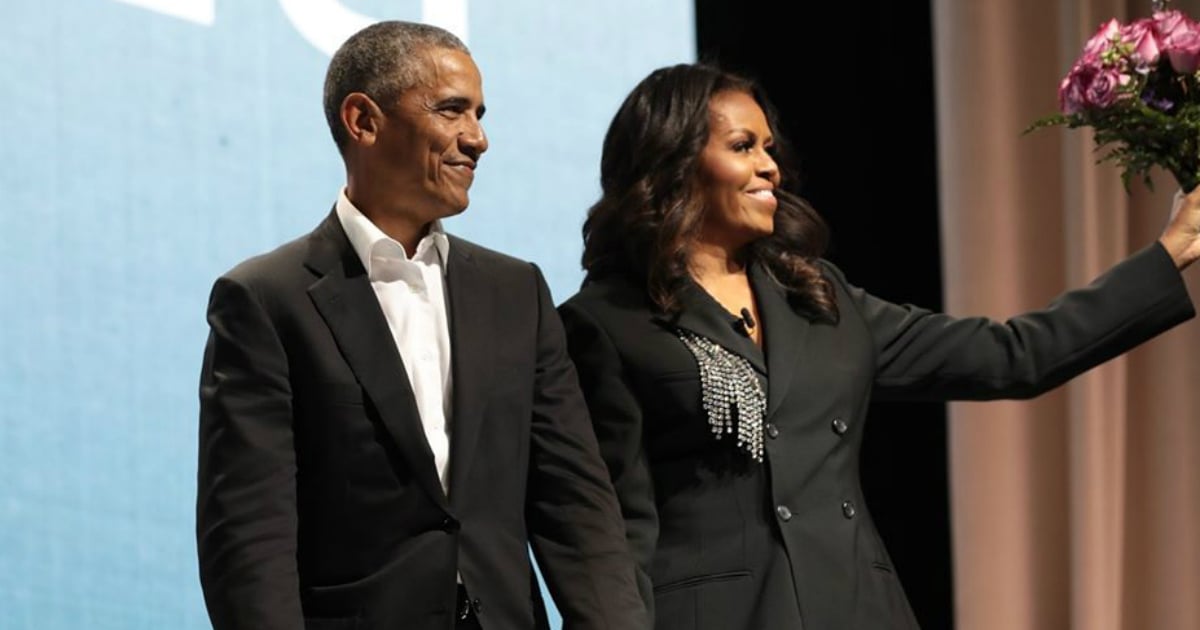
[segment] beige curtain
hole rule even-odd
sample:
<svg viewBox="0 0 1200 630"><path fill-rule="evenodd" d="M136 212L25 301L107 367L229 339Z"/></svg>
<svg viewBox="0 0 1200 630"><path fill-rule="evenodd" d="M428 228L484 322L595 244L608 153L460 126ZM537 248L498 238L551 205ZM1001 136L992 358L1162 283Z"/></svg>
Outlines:
<svg viewBox="0 0 1200 630"><path fill-rule="evenodd" d="M1032 402L952 403L949 430L957 629L962 630L1097 630L1200 629L1200 321L1192 321ZM1026 124L1056 109L1056 85L1099 24L1111 17L1123 20L1150 14L1150 0L933 0L946 307L951 314L1005 317L1046 305L1058 292L1084 284L1161 233L1176 186L1167 174L1158 174L1154 193L1140 186L1126 193L1113 166L1096 166L1091 134L1085 130L1048 129L1022 137ZM1200 268L1185 272L1193 297L1200 300ZM1200 18L1200 0L1179 1L1172 5Z"/></svg>

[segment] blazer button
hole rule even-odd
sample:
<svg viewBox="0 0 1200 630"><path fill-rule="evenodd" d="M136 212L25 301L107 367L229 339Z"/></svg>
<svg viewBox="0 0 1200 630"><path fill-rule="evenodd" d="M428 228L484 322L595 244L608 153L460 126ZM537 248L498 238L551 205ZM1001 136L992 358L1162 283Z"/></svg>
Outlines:
<svg viewBox="0 0 1200 630"><path fill-rule="evenodd" d="M482 611L482 603L480 599L476 598L471 602L471 606L474 611L476 615L480 615Z"/></svg>
<svg viewBox="0 0 1200 630"><path fill-rule="evenodd" d="M790 520L792 517L792 513L789 508L785 505L780 505L776 507L776 512L778 517L785 522Z"/></svg>
<svg viewBox="0 0 1200 630"><path fill-rule="evenodd" d="M770 438L774 439L778 437L780 432L778 428L775 424L771 423L767 423L766 428L767 433Z"/></svg>
<svg viewBox="0 0 1200 630"><path fill-rule="evenodd" d="M854 518L856 514L856 508L853 502L847 500L843 502L842 507L842 511L845 518L850 519Z"/></svg>
<svg viewBox="0 0 1200 630"><path fill-rule="evenodd" d="M459 531L461 527L460 522L453 518L447 517L441 522L441 529L447 533L455 533Z"/></svg>
<svg viewBox="0 0 1200 630"><path fill-rule="evenodd" d="M837 418L832 421L831 425L834 432L839 435L843 435L848 429L847 423L840 418Z"/></svg>

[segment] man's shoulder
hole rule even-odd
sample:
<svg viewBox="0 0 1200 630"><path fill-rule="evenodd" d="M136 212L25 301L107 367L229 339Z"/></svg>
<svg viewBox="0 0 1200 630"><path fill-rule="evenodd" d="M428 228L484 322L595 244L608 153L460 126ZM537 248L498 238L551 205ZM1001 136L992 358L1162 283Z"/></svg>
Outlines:
<svg viewBox="0 0 1200 630"><path fill-rule="evenodd" d="M305 263L311 258L315 240L319 238L320 231L326 225L322 224L315 229L285 242L267 251L245 258L220 275L219 281L231 281L252 288L263 290L278 289L299 286L306 286L312 282L313 273L305 268Z"/></svg>
<svg viewBox="0 0 1200 630"><path fill-rule="evenodd" d="M475 268L502 284L514 283L524 286L534 286L538 284L545 284L544 274L539 266L532 261L493 249L454 235L449 235L452 260L456 253L473 262Z"/></svg>
<svg viewBox="0 0 1200 630"><path fill-rule="evenodd" d="M246 258L218 276L212 283L209 296L209 313L232 300L252 299L269 312L274 312L278 309L287 310L299 296L303 296L312 283L313 275L303 266L304 254L308 249L308 235L284 243L269 251Z"/></svg>
<svg viewBox="0 0 1200 630"><path fill-rule="evenodd" d="M225 272L222 276L234 280L245 282L252 282L272 278L276 278L284 271L302 263L309 248L308 244L312 234L306 234L286 242L268 251L251 256L238 263Z"/></svg>
<svg viewBox="0 0 1200 630"><path fill-rule="evenodd" d="M507 269L529 271L532 265L530 261L521 259L515 256L498 251L453 234L448 234L451 250L457 250L467 257L475 259L489 267Z"/></svg>

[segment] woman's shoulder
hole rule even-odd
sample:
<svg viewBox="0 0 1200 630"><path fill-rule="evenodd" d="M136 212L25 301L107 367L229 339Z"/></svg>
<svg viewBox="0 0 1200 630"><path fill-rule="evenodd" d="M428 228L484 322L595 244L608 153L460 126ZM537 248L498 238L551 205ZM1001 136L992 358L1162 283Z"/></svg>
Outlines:
<svg viewBox="0 0 1200 630"><path fill-rule="evenodd" d="M844 272L833 262L826 258L817 258L812 261L827 280L835 280L844 283L846 280Z"/></svg>
<svg viewBox="0 0 1200 630"><path fill-rule="evenodd" d="M586 280L578 291L564 301L564 305L568 304L589 308L610 306L635 300L643 303L644 290L623 276L617 274L613 274L598 278Z"/></svg>
<svg viewBox="0 0 1200 630"><path fill-rule="evenodd" d="M577 292L566 299L559 307L560 312L569 312L586 315L592 318L604 320L632 313L644 313L650 310L650 303L643 288L623 276L613 274L595 279L589 279Z"/></svg>
<svg viewBox="0 0 1200 630"><path fill-rule="evenodd" d="M842 293L848 290L852 285L847 278L844 271L834 262L826 258L813 258L812 263L819 272L822 279L829 283L832 289L837 293Z"/></svg>

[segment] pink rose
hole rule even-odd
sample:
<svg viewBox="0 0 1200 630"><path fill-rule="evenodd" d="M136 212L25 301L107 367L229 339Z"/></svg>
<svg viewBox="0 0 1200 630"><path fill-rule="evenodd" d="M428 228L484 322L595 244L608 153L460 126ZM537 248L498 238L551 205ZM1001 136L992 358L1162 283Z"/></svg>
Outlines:
<svg viewBox="0 0 1200 630"><path fill-rule="evenodd" d="M1122 43L1130 47L1135 65L1142 67L1152 67L1158 62L1160 55L1160 43L1155 33L1154 22L1147 18L1138 20L1122 28L1120 36Z"/></svg>
<svg viewBox="0 0 1200 630"><path fill-rule="evenodd" d="M1155 30L1159 35L1161 53L1167 55L1171 62L1172 68L1179 74L1194 74L1200 66L1200 26L1179 11L1169 11L1154 14Z"/></svg>
<svg viewBox="0 0 1200 630"><path fill-rule="evenodd" d="M1088 41L1085 45L1081 60L1090 63L1098 63L1101 55L1111 47L1112 41L1120 36L1120 23L1115 19L1110 19L1109 21L1101 25L1097 31Z"/></svg>
<svg viewBox="0 0 1200 630"><path fill-rule="evenodd" d="M1194 74L1200 67L1200 31L1192 30L1179 33L1170 38L1165 47L1165 51L1170 61L1172 68L1179 74Z"/></svg>
<svg viewBox="0 0 1200 630"><path fill-rule="evenodd" d="M1154 13L1153 18L1154 28L1156 36L1161 40L1165 40L1182 31L1192 30L1192 26L1191 21L1181 12L1177 10L1158 12Z"/></svg>

